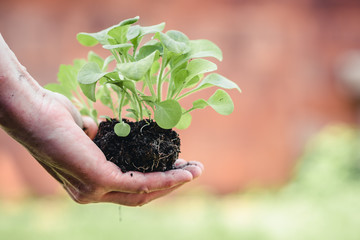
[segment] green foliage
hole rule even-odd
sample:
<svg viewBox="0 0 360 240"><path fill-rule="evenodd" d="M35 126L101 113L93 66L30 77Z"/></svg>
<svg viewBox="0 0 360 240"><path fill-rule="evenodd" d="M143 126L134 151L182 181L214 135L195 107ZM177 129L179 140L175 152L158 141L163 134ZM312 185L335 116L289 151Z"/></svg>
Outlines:
<svg viewBox="0 0 360 240"><path fill-rule="evenodd" d="M174 30L170 30L164 33L165 23L149 26L132 25L138 21L140 17L135 17L121 22L104 30L94 33L79 33L76 38L83 46L93 46L100 43L104 48L110 51L111 55L105 59L92 52L89 53L87 62L81 62L80 68L73 66L60 67L58 85L47 85L48 89L61 93L74 101L72 93L80 88L88 100L87 107L82 106L82 113L93 117L97 116L92 108L92 103L99 99L104 105L111 108L115 117L121 119L123 108L128 112L127 116L133 118L138 121L146 117L155 119L158 125L166 130L175 127L186 129L191 123L191 111L209 106L220 114L227 115L233 111L234 105L230 96L223 90L218 89L208 100L200 99L194 102L193 107L189 109L183 109L178 101L191 94L210 87L241 90L237 84L218 74L214 73L204 76L218 69L216 64L204 58L213 58L222 61L222 52L215 44L208 40L190 40L184 33ZM120 136L126 136L130 130L127 124L122 123L116 126L115 132ZM108 66L112 61L116 61L116 67L111 71L107 71ZM150 40L142 44L143 36L153 34Z"/></svg>

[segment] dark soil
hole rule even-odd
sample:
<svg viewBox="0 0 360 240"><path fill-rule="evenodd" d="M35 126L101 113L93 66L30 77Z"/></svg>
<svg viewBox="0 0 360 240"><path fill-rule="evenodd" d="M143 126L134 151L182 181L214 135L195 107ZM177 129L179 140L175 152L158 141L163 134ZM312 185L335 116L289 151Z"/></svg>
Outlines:
<svg viewBox="0 0 360 240"><path fill-rule="evenodd" d="M122 172L133 171L147 172L164 171L174 169L174 163L178 158L180 151L180 139L178 134L174 131L160 128L153 120L142 120L138 122L131 122L126 119L122 119L129 124L131 128L130 134L126 137L120 137L115 134L114 129L114 125L119 122L113 118L111 121L107 120L100 123L98 132L94 140L95 144L102 150L108 160L116 164L120 168Z"/></svg>

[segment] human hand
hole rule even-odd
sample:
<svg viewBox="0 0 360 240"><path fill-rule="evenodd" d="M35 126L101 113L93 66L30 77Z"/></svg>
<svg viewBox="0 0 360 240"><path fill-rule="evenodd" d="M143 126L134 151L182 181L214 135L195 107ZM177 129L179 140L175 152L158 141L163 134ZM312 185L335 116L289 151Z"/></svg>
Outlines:
<svg viewBox="0 0 360 240"><path fill-rule="evenodd" d="M43 106L40 110L43 120L37 137L41 141L36 144L37 148L31 151L33 155L49 173L62 183L64 187L69 194L75 201L80 203L101 202L111 202L133 206L142 205L154 199L169 193L183 184L192 180L200 175L202 170L202 164L193 162L188 165L185 160L178 160L176 166L185 166L179 169L162 172L148 173L132 172L122 173L116 165L106 160L100 149L93 143L89 137L94 137L97 130L96 124L89 118L83 118L82 122L77 111L66 98L60 95L46 91L44 91ZM88 135L87 136L81 128L84 128Z"/></svg>
<svg viewBox="0 0 360 240"><path fill-rule="evenodd" d="M107 161L103 153L92 141L90 137L94 137L97 130L97 125L88 118L82 118L70 101L62 95L45 90L39 86L19 63L0 35L0 124L9 134L26 147L34 157L54 178L58 180L73 199L78 203L111 202L131 206L138 206L165 195L186 183L201 175L203 168L202 164L194 161L189 164L183 160L177 160L176 165L179 169L162 172L147 173L133 172L122 173L118 167L111 162Z"/></svg>

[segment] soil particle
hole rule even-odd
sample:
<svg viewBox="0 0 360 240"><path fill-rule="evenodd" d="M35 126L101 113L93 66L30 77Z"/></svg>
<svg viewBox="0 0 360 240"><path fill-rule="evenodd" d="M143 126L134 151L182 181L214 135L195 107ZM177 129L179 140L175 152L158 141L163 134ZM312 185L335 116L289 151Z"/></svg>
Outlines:
<svg viewBox="0 0 360 240"><path fill-rule="evenodd" d="M138 122L131 122L126 119L122 119L131 126L131 133L126 137L118 137L113 130L115 125L118 121L114 119L111 120L107 120L100 123L98 132L94 139L95 144L102 150L108 160L116 164L120 168L122 172L133 171L147 172L164 171L174 169L174 163L178 158L180 151L180 139L178 134L174 131L170 129L168 130L160 128L153 120L142 120Z"/></svg>

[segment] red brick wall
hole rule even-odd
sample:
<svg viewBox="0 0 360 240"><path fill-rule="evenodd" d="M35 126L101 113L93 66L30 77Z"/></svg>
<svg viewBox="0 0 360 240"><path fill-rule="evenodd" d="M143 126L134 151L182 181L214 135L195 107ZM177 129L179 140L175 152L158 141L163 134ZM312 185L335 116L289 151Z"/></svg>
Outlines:
<svg viewBox="0 0 360 240"><path fill-rule="evenodd" d="M325 124L335 121L355 122L355 114L348 96L339 90L334 73L335 64L342 55L351 50L360 48L360 1L270 1L202 0L194 1L136 0L123 2L112 0L94 1L42 0L24 1L0 1L0 31L3 36L20 60L41 84L54 82L59 64L63 63L70 64L73 58L85 57L89 49L81 46L76 41L75 36L78 31L96 31L114 24L127 17L140 16L140 24L146 25L167 22L166 29L177 29L183 31L192 39L207 38L218 44L223 49L224 61L218 64L220 73L237 82L244 92L240 95L234 91L230 93L235 101L236 111L228 117L219 116L210 109L193 113L193 124L189 129L180 132L182 139L182 157L188 160L198 160L204 162L207 170L197 183L220 192L228 192L257 184L276 185L286 181L307 138ZM16 184L22 183L36 193L52 193L57 185L20 146L0 131L0 155L0 161L12 161L16 164L11 171L19 176ZM205 98L211 94L211 90L199 95Z"/></svg>

